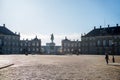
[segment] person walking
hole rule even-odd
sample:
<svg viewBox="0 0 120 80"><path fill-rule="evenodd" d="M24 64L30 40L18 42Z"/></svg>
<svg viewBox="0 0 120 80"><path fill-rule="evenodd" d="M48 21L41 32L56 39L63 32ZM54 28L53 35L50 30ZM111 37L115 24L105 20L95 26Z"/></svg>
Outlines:
<svg viewBox="0 0 120 80"><path fill-rule="evenodd" d="M109 62L109 57L108 53L105 53L105 57L107 65Z"/></svg>

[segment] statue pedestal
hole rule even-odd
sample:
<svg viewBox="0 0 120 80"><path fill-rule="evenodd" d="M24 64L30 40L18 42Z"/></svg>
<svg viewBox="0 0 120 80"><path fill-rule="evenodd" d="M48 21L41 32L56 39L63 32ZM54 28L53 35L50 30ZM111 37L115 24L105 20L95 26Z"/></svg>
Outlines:
<svg viewBox="0 0 120 80"><path fill-rule="evenodd" d="M51 42L52 43L46 43L47 50L47 54L55 54L55 43Z"/></svg>

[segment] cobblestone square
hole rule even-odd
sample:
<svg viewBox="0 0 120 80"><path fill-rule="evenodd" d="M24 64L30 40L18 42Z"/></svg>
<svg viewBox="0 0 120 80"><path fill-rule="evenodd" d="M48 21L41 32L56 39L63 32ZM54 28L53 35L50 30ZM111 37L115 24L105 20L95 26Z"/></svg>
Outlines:
<svg viewBox="0 0 120 80"><path fill-rule="evenodd" d="M74 55L27 55L29 56L21 55L0 55L0 60L7 60L11 61L14 65L11 66L6 68L0 69L0 80L120 80L120 56L115 56L116 63L112 63L112 56L110 56L110 63L107 65L105 61L105 56L103 55L78 55L80 56Z"/></svg>

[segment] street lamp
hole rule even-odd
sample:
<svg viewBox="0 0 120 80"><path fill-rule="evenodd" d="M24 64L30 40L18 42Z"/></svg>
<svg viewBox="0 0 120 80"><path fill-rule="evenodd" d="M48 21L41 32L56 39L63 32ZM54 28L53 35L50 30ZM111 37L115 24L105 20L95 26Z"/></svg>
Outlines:
<svg viewBox="0 0 120 80"><path fill-rule="evenodd" d="M113 38L112 45L112 57L113 55L112 60L114 64L115 62L115 57L114 59L115 51L115 47L114 38L113 34L114 36L114 30L112 30L112 40Z"/></svg>
<svg viewBox="0 0 120 80"><path fill-rule="evenodd" d="M116 44L112 43L112 57L113 55L112 60L114 64L115 62L115 58L114 57L115 53L114 49L115 51L115 45Z"/></svg>

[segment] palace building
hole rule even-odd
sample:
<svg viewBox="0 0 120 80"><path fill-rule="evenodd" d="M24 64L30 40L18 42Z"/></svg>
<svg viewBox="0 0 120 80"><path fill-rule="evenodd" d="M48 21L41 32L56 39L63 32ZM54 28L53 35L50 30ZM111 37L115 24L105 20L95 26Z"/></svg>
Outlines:
<svg viewBox="0 0 120 80"><path fill-rule="evenodd" d="M5 26L5 24L2 25L4 26L0 26L0 54L12 54L27 53L40 53L41 51L41 39L39 39L36 37L35 39L29 40L20 40L20 33L18 34L14 33Z"/></svg>
<svg viewBox="0 0 120 80"><path fill-rule="evenodd" d="M28 39L24 40L20 40L20 53L24 53L23 54L25 53L34 54L41 54L41 39L38 39L37 36L33 39L29 40Z"/></svg>
<svg viewBox="0 0 120 80"><path fill-rule="evenodd" d="M6 28L5 24L2 25L4 26L0 26L0 54L5 54L3 53L8 54L13 53L11 54L15 53L19 53L19 46L20 38L20 34L13 33L13 32Z"/></svg>
<svg viewBox="0 0 120 80"><path fill-rule="evenodd" d="M76 41L72 41L68 39L67 38L66 36L64 40L62 40L62 53L65 54L79 54L81 51L81 42L77 40Z"/></svg>
<svg viewBox="0 0 120 80"><path fill-rule="evenodd" d="M100 28L93 27L95 28L86 34L81 36L81 53L84 54L105 54L105 52L108 52L112 54L119 55L120 55L120 27L117 23L116 26L109 27L111 26L109 24L108 27L104 27L103 29L100 25Z"/></svg>

